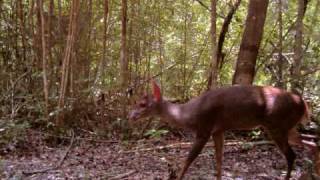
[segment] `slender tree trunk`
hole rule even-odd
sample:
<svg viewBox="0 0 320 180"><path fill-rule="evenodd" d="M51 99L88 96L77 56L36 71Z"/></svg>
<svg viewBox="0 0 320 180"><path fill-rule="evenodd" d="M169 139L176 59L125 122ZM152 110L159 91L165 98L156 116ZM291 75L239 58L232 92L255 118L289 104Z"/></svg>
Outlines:
<svg viewBox="0 0 320 180"><path fill-rule="evenodd" d="M11 5L13 11L15 11L15 13L12 13L12 19L13 19L15 24L14 25L14 31L13 35L14 43L14 48L16 59L21 60L20 48L19 39L19 26L18 22L19 16L19 11L18 2L13 1ZM22 64L18 63L20 64L11 64L15 67L13 68L16 69Z"/></svg>
<svg viewBox="0 0 320 180"><path fill-rule="evenodd" d="M85 61L86 61L84 69L84 77L88 79L87 83L84 84L84 88L86 88L90 89L91 83L91 73L90 68L91 50L92 33L93 27L92 29L93 24L92 17L93 11L92 0L89 0L88 3L88 34L86 38L88 43L86 45L85 52L86 50Z"/></svg>
<svg viewBox="0 0 320 180"><path fill-rule="evenodd" d="M188 43L187 45L188 37L188 31L187 27L188 17L188 10L186 2L185 1L184 7L185 5L184 23L183 41L183 56L182 73L182 79L183 83L182 90L183 100L186 100L187 98L187 93L186 84L187 86L186 77L186 70L187 58Z"/></svg>
<svg viewBox="0 0 320 180"><path fill-rule="evenodd" d="M305 11L306 5L306 0L298 0L298 13L296 23L296 32L295 36L294 53L294 60L292 72L292 85L291 89L296 90L300 89L301 91L302 89L302 87L300 87L299 79L300 77L300 73L303 55L303 50L302 46L303 42L303 19Z"/></svg>
<svg viewBox="0 0 320 180"><path fill-rule="evenodd" d="M104 29L103 40L104 38L103 47L103 60L105 63L106 59L106 55L107 41L107 35L108 31L107 33L108 23L109 7L109 0L105 0L104 3Z"/></svg>
<svg viewBox="0 0 320 180"><path fill-rule="evenodd" d="M36 44L36 40L35 35L36 37L35 28L34 16L35 12L35 0L31 0L30 3L30 8L28 16L28 23L30 34L30 38L32 41L31 49L29 55L30 53L31 59L31 64L30 69L31 67L31 73L32 73L38 70L37 65L37 49L35 45ZM32 79L32 75L29 80L29 84L28 88L29 90L34 89L35 83Z"/></svg>
<svg viewBox="0 0 320 180"><path fill-rule="evenodd" d="M283 30L282 13L282 0L278 0L278 26L279 30L278 39L278 52L277 69L277 77L276 86L282 88L283 88L284 85L283 80L283 58L282 51L283 42L282 44L283 38Z"/></svg>
<svg viewBox="0 0 320 180"><path fill-rule="evenodd" d="M164 45L163 45L164 43L162 39L162 34L161 30L158 30L158 36L159 52L159 62L160 72L164 72L163 71L164 65L163 53L164 55L163 49L164 51ZM157 8L158 10L157 16L158 26L161 27L161 6L159 3ZM163 87L163 73L161 73L161 74L159 78L160 82L160 86Z"/></svg>
<svg viewBox="0 0 320 180"><path fill-rule="evenodd" d="M22 48L22 52L23 50L22 54L23 62L27 61L26 60L26 36L25 27L24 10L24 6L22 0L20 0L16 3L18 3L18 14L20 21L19 25L20 29L21 38Z"/></svg>
<svg viewBox="0 0 320 180"><path fill-rule="evenodd" d="M105 66L107 59L106 53L107 49L107 34L108 22L109 6L109 2L110 1L106 0L104 2L104 11L103 28L103 43L102 58L100 59L99 66L97 72L95 81L94 86L96 86L96 88L101 87L103 73L105 70Z"/></svg>
<svg viewBox="0 0 320 180"><path fill-rule="evenodd" d="M132 60L132 46L133 38L132 40L133 34L133 26L135 22L134 23L134 18L130 18L129 20L128 18L128 29L127 52L128 69L128 82L131 82L132 78L132 68L131 64ZM133 5L131 5L128 11L129 16L131 15L132 17L133 9ZM133 1L132 1L133 3L135 2Z"/></svg>
<svg viewBox="0 0 320 180"><path fill-rule="evenodd" d="M217 51L216 30L216 25L217 15L216 10L217 0L211 0L211 66L212 64L211 71L211 75L210 73L211 80L209 77L208 88L214 89L217 85L218 71L218 66Z"/></svg>
<svg viewBox="0 0 320 180"><path fill-rule="evenodd" d="M36 32L34 38L34 44L36 51L37 63L37 67L39 70L42 69L41 62L42 57L41 44L41 16L40 11L39 0L36 0L36 15L37 25Z"/></svg>
<svg viewBox="0 0 320 180"><path fill-rule="evenodd" d="M122 88L126 88L128 84L128 69L127 50L127 42L126 38L127 34L127 0L122 0L122 6L121 13L122 11L121 20L121 50L120 55L121 73L121 86Z"/></svg>
<svg viewBox="0 0 320 180"><path fill-rule="evenodd" d="M134 34L136 34L136 39L134 42L133 58L134 64L135 65L134 68L135 68L134 73L134 85L138 84L141 72L139 68L141 67L140 65L141 59L140 61L141 51L141 33L139 25L139 23L138 22L134 29ZM134 16L141 17L141 9L139 8L140 6L140 0L136 0L138 1L134 4L133 3L134 9L133 13L137 13L132 15Z"/></svg>
<svg viewBox="0 0 320 180"><path fill-rule="evenodd" d="M41 37L42 47L41 45L42 53L42 63L43 81L43 85L45 104L45 114L48 119L49 105L49 91L48 87L49 87L48 83L47 74L47 53L46 48L45 29L45 22L43 10L43 5L42 0L37 0L37 4L40 12L41 22Z"/></svg>
<svg viewBox="0 0 320 180"><path fill-rule="evenodd" d="M242 0L237 0L233 6L228 13L224 21L220 32L217 46L216 51L216 55L212 54L212 59L211 64L216 66L215 67L214 69L213 65L210 70L211 72L209 76L208 82L207 89L213 88L216 86L213 83L214 80L216 83L217 77L218 79L219 70L221 70L223 65L224 57L222 50L223 50L223 46L225 38L227 32L233 16L240 5L241 1ZM214 25L212 21L210 26ZM215 50L213 48L212 51L213 54ZM213 10L217 9L212 7L211 7L212 9ZM215 46L214 45L214 44L212 44L212 48ZM212 42L215 43L213 39L212 38ZM217 6L216 5L212 5L211 3L211 6ZM216 77L213 79L214 74ZM212 12L210 13L214 13L214 11L210 11ZM212 62L216 61L216 63L214 63ZM213 38L213 34L211 37ZM213 3L214 0L212 0ZM213 22L212 18L211 19Z"/></svg>
<svg viewBox="0 0 320 180"><path fill-rule="evenodd" d="M248 10L248 16L247 14L245 29L243 34L241 43L240 50L237 61L235 73L233 79L233 84L252 84L254 77L256 61L260 45L262 39L264 26L267 10L268 4L268 0L250 0Z"/></svg>
<svg viewBox="0 0 320 180"><path fill-rule="evenodd" d="M48 72L49 76L49 79L52 80L53 70L52 52L52 40L53 38L52 33L52 29L54 29L53 25L54 11L54 0L50 0L49 5L49 10L48 25L48 36L47 41L48 61L49 68L50 72ZM55 85L52 83L50 83L49 91L50 89L51 91L51 85Z"/></svg>
<svg viewBox="0 0 320 180"><path fill-rule="evenodd" d="M75 43L77 29L78 21L77 22L80 9L80 0L73 0L72 3L72 7L70 12L70 16L69 29L67 43L65 49L62 67L61 83L60 84L59 96L58 107L59 111L64 109L66 92L68 82L68 78L70 67L69 69L70 63L70 59L71 61L74 45L74 41ZM63 112L60 112L57 117L56 124L59 126L63 125L64 121L63 123L64 117Z"/></svg>
<svg viewBox="0 0 320 180"><path fill-rule="evenodd" d="M62 25L61 27L62 23L62 11L61 0L58 0L57 7L58 5L58 32L59 36L61 36L62 32ZM60 37L58 38L60 39Z"/></svg>
<svg viewBox="0 0 320 180"><path fill-rule="evenodd" d="M230 10L226 17L222 26L221 29L219 36L217 48L217 64L219 67L219 71L222 69L224 61L223 46L225 39L226 33L228 32L229 26L232 20L233 16L237 10L240 5L241 1L242 0L237 0L233 6Z"/></svg>
<svg viewBox="0 0 320 180"><path fill-rule="evenodd" d="M121 43L120 56L121 76L121 91L126 94L126 90L129 84L129 77L128 66L127 47L127 0L122 0L122 4L121 11L122 15L121 16ZM122 101L122 117L125 118L127 113L127 108L128 100L126 97L126 95L123 95L122 98L121 103ZM125 132L128 132L129 129L127 127L127 121L122 121L121 126Z"/></svg>
<svg viewBox="0 0 320 180"><path fill-rule="evenodd" d="M57 56L57 68L54 69L54 77L55 75L54 81L57 83L62 80L59 74L60 73L59 69L61 68L63 63L62 64L63 52L63 37L62 32L63 34L62 27L62 9L61 0L58 0L57 3L58 12L57 23L58 30L57 31L58 33L56 39L58 39L58 45L57 52L58 52L56 56ZM55 86L55 92L59 92L59 86Z"/></svg>

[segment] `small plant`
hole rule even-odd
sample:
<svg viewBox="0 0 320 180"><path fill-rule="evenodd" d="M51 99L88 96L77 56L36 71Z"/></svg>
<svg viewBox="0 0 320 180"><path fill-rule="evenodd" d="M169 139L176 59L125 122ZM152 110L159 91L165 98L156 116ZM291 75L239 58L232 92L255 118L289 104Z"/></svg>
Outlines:
<svg viewBox="0 0 320 180"><path fill-rule="evenodd" d="M159 138L163 135L167 134L169 131L167 130L161 129L159 130L153 129L149 130L143 135L153 138Z"/></svg>
<svg viewBox="0 0 320 180"><path fill-rule="evenodd" d="M262 131L259 129L255 129L251 131L250 134L249 134L252 140L257 140L261 138Z"/></svg>

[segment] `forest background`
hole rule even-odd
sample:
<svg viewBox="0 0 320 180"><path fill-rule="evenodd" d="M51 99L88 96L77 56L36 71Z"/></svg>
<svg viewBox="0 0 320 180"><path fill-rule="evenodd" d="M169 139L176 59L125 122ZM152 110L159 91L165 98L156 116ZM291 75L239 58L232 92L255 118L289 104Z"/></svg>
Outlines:
<svg viewBox="0 0 320 180"><path fill-rule="evenodd" d="M128 123L127 114L135 100L149 89L149 79L153 78L158 81L165 96L177 102L185 102L209 89L238 83L243 84L272 85L301 93L311 106L313 120L308 129L313 134L319 134L320 112L320 31L319 0L272 0L268 1L242 0L211 1L207 0L122 0L86 1L74 0L70 1L60 0L18 0L14 1L0 0L0 133L0 145L1 149L14 148L28 141L29 129L46 133L48 138L57 137L70 134L70 128L78 135L89 133L99 139L120 139L124 140L163 136L170 132L180 132L157 121L142 121L132 125ZM241 46L245 41L257 44L258 55L250 57L243 57ZM257 26L250 27L252 16L247 13L259 16ZM247 28L248 32L253 28L258 37L245 33ZM259 40L259 29L263 31Z"/></svg>

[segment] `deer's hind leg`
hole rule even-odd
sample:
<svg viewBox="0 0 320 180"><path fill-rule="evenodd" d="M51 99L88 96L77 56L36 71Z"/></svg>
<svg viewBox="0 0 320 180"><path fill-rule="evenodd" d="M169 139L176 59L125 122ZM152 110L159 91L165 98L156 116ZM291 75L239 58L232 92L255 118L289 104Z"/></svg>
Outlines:
<svg viewBox="0 0 320 180"><path fill-rule="evenodd" d="M289 146L288 137L289 132L288 130L278 129L269 129L268 127L268 132L270 136L275 142L278 147L282 153L286 158L287 162L287 171L286 178L284 179L289 180L290 178L292 169L293 169L294 162L296 158L296 156L290 145Z"/></svg>

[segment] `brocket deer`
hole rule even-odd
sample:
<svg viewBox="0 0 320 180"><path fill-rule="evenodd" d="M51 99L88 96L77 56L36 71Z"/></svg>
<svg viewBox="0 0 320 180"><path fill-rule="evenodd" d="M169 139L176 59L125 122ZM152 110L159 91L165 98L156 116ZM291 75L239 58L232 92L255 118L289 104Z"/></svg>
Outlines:
<svg viewBox="0 0 320 180"><path fill-rule="evenodd" d="M259 126L264 128L287 159L287 173L285 179L289 179L296 156L290 145L301 145L301 140L298 133L295 128L298 123L308 120L308 108L301 96L274 87L266 86L237 85L208 91L184 104L173 104L163 98L159 86L152 80L153 93L145 96L137 103L135 107L129 114L129 119L134 120L148 116L160 116L162 120L184 128L192 130L196 136L195 141L179 174L177 179L182 179L191 164L199 154L211 136L215 144L216 173L217 179L221 179L222 175L222 164L224 137L224 132L228 130L251 129Z"/></svg>

